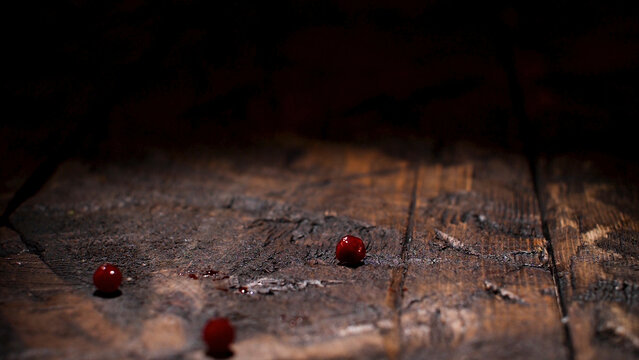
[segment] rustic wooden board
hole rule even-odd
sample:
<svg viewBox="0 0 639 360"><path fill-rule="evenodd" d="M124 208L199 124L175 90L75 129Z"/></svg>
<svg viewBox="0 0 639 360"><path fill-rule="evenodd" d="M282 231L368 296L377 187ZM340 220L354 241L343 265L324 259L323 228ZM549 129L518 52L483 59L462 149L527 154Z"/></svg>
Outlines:
<svg viewBox="0 0 639 360"><path fill-rule="evenodd" d="M444 147L438 154L422 150L418 161L382 147L350 146L290 139L280 142L227 150L204 149L184 153L152 151L143 158L87 164L68 160L38 195L20 207L10 219L19 233L0 227L0 324L0 342L7 358L205 358L199 335L202 325L210 316L228 316L237 327L236 358L570 358L625 358L637 355L637 201L636 169L625 165L615 169L625 177L611 177L609 168L565 158L540 161L538 165L542 203L553 251L549 254L530 171L524 157L462 144ZM94 296L90 278L98 263L112 261L125 270L121 296L109 299ZM338 266L334 259L334 243L347 232L368 240L368 256L364 266L353 268ZM555 264L562 294L556 292L551 270ZM561 300L568 316L561 323Z"/></svg>
<svg viewBox="0 0 639 360"><path fill-rule="evenodd" d="M567 351L563 344L563 333L536 198L527 162L522 156L489 151L462 144L445 148L437 159L425 162L420 166L414 220L414 233L406 257L408 266L403 291L401 322L405 359L487 358L523 358L566 359Z"/></svg>
<svg viewBox="0 0 639 360"><path fill-rule="evenodd" d="M254 147L249 151L204 151L180 155L157 152L131 162L103 163L91 166L73 161L66 162L43 190L20 208L10 219L33 252L3 259L3 306L2 321L13 330L7 346L10 358L30 358L45 355L49 358L117 358L136 357L171 358L204 358L199 336L202 325L210 316L228 316L237 328L237 340L234 350L237 358L384 358L394 351L393 334L395 307L386 300L393 272L401 265L401 251L415 171L406 160L380 150L292 140L285 146ZM92 296L91 272L105 260L119 265L125 273L121 296L109 299ZM365 265L355 268L337 266L333 251L338 238L348 232L368 240L368 257ZM31 272L24 282L18 281L23 272ZM48 325L46 331L37 326L45 320ZM15 293L16 298L4 294Z"/></svg>
<svg viewBox="0 0 639 360"><path fill-rule="evenodd" d="M0 258L0 316L3 358L37 359L42 358L81 358L97 354L102 358L116 359L125 357L127 353L105 351L105 345L117 346L126 348L130 339L126 331L115 324L99 309L99 304L87 300L79 290L83 285L68 282L56 275L36 254L28 253L26 250ZM9 234L5 231L1 240L7 239L4 235L10 235L15 241L17 234Z"/></svg>
<svg viewBox="0 0 639 360"><path fill-rule="evenodd" d="M539 160L538 167L545 216L555 256L557 272L566 314L565 320L570 331L576 359L625 359L639 356L639 185L639 172L636 166L611 159L598 158L582 159L570 156Z"/></svg>

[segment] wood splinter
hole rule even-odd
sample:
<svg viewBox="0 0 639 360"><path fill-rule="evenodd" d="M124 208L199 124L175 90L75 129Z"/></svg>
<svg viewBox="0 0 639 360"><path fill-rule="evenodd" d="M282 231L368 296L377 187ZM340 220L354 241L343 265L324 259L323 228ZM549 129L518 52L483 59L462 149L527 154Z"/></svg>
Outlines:
<svg viewBox="0 0 639 360"><path fill-rule="evenodd" d="M437 238L445 242L443 249L447 248L451 248L458 251L471 255L477 256L481 255L479 253L456 238L437 229L434 229Z"/></svg>
<svg viewBox="0 0 639 360"><path fill-rule="evenodd" d="M497 295L501 298L508 301L524 304L526 303L522 298L512 292L501 287L485 279L484 282L485 290Z"/></svg>

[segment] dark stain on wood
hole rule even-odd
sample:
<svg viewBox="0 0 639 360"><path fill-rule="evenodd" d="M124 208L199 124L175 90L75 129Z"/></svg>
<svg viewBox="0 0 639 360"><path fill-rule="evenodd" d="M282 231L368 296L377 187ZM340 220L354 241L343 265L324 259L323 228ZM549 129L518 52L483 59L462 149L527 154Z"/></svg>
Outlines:
<svg viewBox="0 0 639 360"><path fill-rule="evenodd" d="M613 231L609 233L604 237L597 239L596 244L602 249L615 252L623 256L639 257L639 232L626 230L619 231Z"/></svg>

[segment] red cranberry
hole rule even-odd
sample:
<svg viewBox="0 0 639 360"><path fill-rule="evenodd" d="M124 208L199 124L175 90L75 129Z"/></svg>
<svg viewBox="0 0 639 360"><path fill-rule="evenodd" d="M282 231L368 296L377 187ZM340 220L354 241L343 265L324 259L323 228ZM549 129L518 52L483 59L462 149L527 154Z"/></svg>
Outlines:
<svg viewBox="0 0 639 360"><path fill-rule="evenodd" d="M336 250L336 257L339 262L346 264L351 264L351 265L360 263L364 258L366 254L365 246L363 242L360 238L350 235L346 235L341 239L337 245Z"/></svg>
<svg viewBox="0 0 639 360"><path fill-rule="evenodd" d="M227 318L215 318L208 321L203 330L203 341L207 344L209 353L214 354L224 354L230 352L230 344L234 341L235 335L234 329Z"/></svg>
<svg viewBox="0 0 639 360"><path fill-rule="evenodd" d="M122 275L119 269L115 266L111 264L106 263L97 268L93 276L93 281L98 290L105 293L112 293L118 290L122 280Z"/></svg>
<svg viewBox="0 0 639 360"><path fill-rule="evenodd" d="M238 291L242 294L252 294L252 292L246 287L242 286L240 287L239 287Z"/></svg>

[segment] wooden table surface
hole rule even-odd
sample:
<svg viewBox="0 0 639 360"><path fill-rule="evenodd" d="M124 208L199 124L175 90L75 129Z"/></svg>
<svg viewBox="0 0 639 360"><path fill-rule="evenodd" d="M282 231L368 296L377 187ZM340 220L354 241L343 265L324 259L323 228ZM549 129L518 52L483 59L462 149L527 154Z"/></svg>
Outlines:
<svg viewBox="0 0 639 360"><path fill-rule="evenodd" d="M207 318L218 316L229 317L237 332L233 359L486 359L623 359L639 356L639 190L635 165L604 157L544 156L530 162L521 154L460 142L439 146L422 143L379 145L355 145L291 137L283 137L251 146L222 149L199 148L182 151L150 150L134 159L103 161L65 160L43 187L11 213L8 224L0 228L0 357L10 359L123 359L127 358L206 359L200 333ZM120 296L111 299L95 296L91 276L102 262L116 263L125 274ZM368 246L364 265L354 268L337 265L334 255L336 242L346 233L362 237Z"/></svg>

